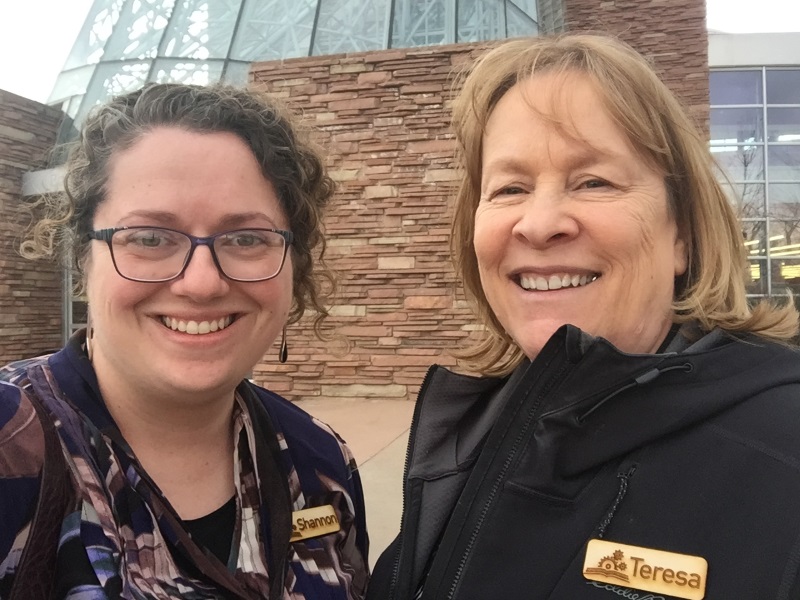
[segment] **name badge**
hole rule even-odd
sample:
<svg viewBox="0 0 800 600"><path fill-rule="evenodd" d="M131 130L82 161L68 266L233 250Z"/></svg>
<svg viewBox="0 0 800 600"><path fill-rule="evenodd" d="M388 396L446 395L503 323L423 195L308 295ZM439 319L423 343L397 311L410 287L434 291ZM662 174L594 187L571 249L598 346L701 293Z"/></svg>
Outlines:
<svg viewBox="0 0 800 600"><path fill-rule="evenodd" d="M588 543L583 569L584 576L589 580L622 586L692 600L702 600L705 594L708 566L707 561L702 557L675 553L635 546L627 545L593 538Z"/></svg>
<svg viewBox="0 0 800 600"><path fill-rule="evenodd" d="M340 523L332 505L324 505L322 506L292 512L292 535L290 541L293 542L318 537L339 531L340 529Z"/></svg>

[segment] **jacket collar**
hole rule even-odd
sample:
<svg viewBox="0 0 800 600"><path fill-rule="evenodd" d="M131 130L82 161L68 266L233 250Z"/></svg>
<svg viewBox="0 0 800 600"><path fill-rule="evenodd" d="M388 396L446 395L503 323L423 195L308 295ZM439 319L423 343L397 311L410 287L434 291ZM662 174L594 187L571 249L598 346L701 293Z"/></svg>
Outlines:
<svg viewBox="0 0 800 600"><path fill-rule="evenodd" d="M630 452L654 440L692 426L734 406L775 385L800 381L800 361L795 350L751 336L738 337L716 330L692 341L681 331L661 354L636 355L623 353L605 339L593 337L568 324L555 333L534 361L521 364L508 378L479 378L456 374L439 367L432 368L421 391L412 431L416 445L409 467L409 476L432 480L462 468L479 452L481 443L510 399L529 393L532 381L555 377L543 399L534 433L534 443L537 448L534 469L545 469L562 477L575 475Z"/></svg>

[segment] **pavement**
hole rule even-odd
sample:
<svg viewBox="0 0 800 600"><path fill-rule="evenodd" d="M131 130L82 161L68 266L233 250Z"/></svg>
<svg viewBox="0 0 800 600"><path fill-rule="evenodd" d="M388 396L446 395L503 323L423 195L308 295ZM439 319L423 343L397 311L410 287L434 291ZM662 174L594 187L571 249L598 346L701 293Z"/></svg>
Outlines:
<svg viewBox="0 0 800 600"><path fill-rule="evenodd" d="M334 401L309 399L296 402L299 407L330 426L346 441L358 463L365 496L367 524L370 541L369 562L372 567L381 553L398 533L402 508L402 480L409 429L415 403L401 400L365 400L343 399Z"/></svg>

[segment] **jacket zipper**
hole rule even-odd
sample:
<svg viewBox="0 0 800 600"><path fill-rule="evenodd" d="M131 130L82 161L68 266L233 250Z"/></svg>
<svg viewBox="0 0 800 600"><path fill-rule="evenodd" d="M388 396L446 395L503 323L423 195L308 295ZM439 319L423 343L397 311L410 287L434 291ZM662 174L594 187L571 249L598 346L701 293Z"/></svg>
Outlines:
<svg viewBox="0 0 800 600"><path fill-rule="evenodd" d="M406 449L405 460L402 483L401 515L400 528L400 543L394 563L390 589L391 593L390 600L397 598L397 585L399 578L399 574L401 559L403 555L406 536L402 535L406 519L406 500L408 484L408 476L410 464L410 459L412 455L416 437L416 431L421 411L421 401L429 385L434 373L440 368L439 365L433 365L427 372L424 378L416 399L414 412L409 431L409 442Z"/></svg>
<svg viewBox="0 0 800 600"><path fill-rule="evenodd" d="M517 453L531 426L538 417L543 399L549 391L553 382L561 378L571 365L567 364L562 367L547 383L531 409L522 428L519 432L510 450L507 455L500 472L493 483L489 496L483 506L477 521L458 566L447 596L447 600L453 599L468 558L479 534L486 516L505 477L507 472L514 461Z"/></svg>

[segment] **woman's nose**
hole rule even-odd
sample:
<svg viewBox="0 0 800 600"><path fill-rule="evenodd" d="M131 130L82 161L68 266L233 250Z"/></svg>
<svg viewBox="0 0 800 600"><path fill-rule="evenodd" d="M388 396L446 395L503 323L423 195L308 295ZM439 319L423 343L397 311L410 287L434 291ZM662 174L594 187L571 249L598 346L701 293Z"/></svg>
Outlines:
<svg viewBox="0 0 800 600"><path fill-rule="evenodd" d="M563 243L576 237L579 231L579 225L571 211L569 202L564 193L545 189L538 189L518 206L519 213L518 218L513 227L513 235L530 245L539 248L544 248Z"/></svg>
<svg viewBox="0 0 800 600"><path fill-rule="evenodd" d="M230 289L230 282L219 269L212 255L211 248L207 246L197 245L182 275L173 282L173 291L178 294L189 296L200 299L205 298L210 298L222 295Z"/></svg>

